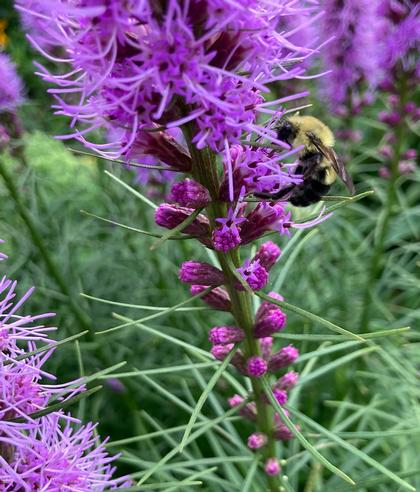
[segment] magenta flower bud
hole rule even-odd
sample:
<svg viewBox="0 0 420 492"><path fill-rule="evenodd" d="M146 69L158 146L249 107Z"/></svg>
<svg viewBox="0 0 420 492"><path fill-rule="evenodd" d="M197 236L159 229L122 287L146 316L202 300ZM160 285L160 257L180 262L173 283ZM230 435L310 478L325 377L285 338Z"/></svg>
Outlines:
<svg viewBox="0 0 420 492"><path fill-rule="evenodd" d="M268 440L267 436L263 433L259 432L251 434L248 438L247 443L249 448L252 449L259 449L264 446L267 442Z"/></svg>
<svg viewBox="0 0 420 492"><path fill-rule="evenodd" d="M279 474L281 470L280 464L276 458L269 458L266 462L264 468L265 471L267 475L274 476Z"/></svg>
<svg viewBox="0 0 420 492"><path fill-rule="evenodd" d="M409 148L404 154L405 159L410 160L415 160L417 156L417 150L413 148Z"/></svg>
<svg viewBox="0 0 420 492"><path fill-rule="evenodd" d="M407 114L415 114L417 109L417 105L413 102L411 101L407 103L406 103L404 107L404 112Z"/></svg>
<svg viewBox="0 0 420 492"><path fill-rule="evenodd" d="M386 144L387 145L383 145L379 150L379 153L383 156L388 159L392 158L393 154L393 150L391 146Z"/></svg>
<svg viewBox="0 0 420 492"><path fill-rule="evenodd" d="M266 269L262 266L260 264L259 260L254 261L246 260L241 268L237 269L237 270L248 284L252 290L256 291L262 289L267 284L268 280L268 273ZM240 290L244 290L244 288L239 282L235 286Z"/></svg>
<svg viewBox="0 0 420 492"><path fill-rule="evenodd" d="M236 394L227 400L231 408L233 408L240 405L242 402L243 404L244 399L243 397L237 394Z"/></svg>
<svg viewBox="0 0 420 492"><path fill-rule="evenodd" d="M115 378L107 378L105 382L108 387L113 391L116 393L121 393L125 392L126 389L124 385L119 379Z"/></svg>
<svg viewBox="0 0 420 492"><path fill-rule="evenodd" d="M171 204L163 203L155 210L155 222L160 226L168 229L172 229L179 225L193 213L194 209L179 206ZM208 219L203 215L199 214L190 225L184 228L182 232L196 237L207 246L211 247L210 240L210 228Z"/></svg>
<svg viewBox="0 0 420 492"><path fill-rule="evenodd" d="M215 267L205 262L191 261L186 261L181 266L179 273L179 279L185 283L209 286L218 286L224 282L224 276L222 271Z"/></svg>
<svg viewBox="0 0 420 492"><path fill-rule="evenodd" d="M204 207L210 202L210 196L208 190L201 184L191 179L188 178L173 185L171 191L170 200L175 202L182 206L196 209Z"/></svg>
<svg viewBox="0 0 420 492"><path fill-rule="evenodd" d="M245 335L243 331L239 328L232 326L219 326L211 329L209 333L209 341L214 344L220 344L224 345L227 344L240 342L244 339Z"/></svg>
<svg viewBox="0 0 420 492"><path fill-rule="evenodd" d="M414 161L410 160L404 160L399 162L398 166L398 170L400 174L405 174L403 175L414 173L416 169L416 165Z"/></svg>
<svg viewBox="0 0 420 492"><path fill-rule="evenodd" d="M254 356L247 360L247 372L250 377L258 377L256 378L263 376L267 371L267 362L263 359L262 358L257 356Z"/></svg>
<svg viewBox="0 0 420 492"><path fill-rule="evenodd" d="M385 179L389 179L391 175L389 168L386 166L381 166L379 169L378 173L381 178Z"/></svg>
<svg viewBox="0 0 420 492"><path fill-rule="evenodd" d="M254 329L254 336L257 338L262 338L267 337L279 331L285 327L287 316L280 310L282 309L277 308L269 311L264 317L259 319L256 323Z"/></svg>
<svg viewBox="0 0 420 492"><path fill-rule="evenodd" d="M392 94L388 96L388 101L391 106L397 106L399 101L399 97L395 94Z"/></svg>
<svg viewBox="0 0 420 492"><path fill-rule="evenodd" d="M268 367L270 372L274 372L277 370L287 366L295 362L299 355L299 350L292 345L287 345L289 346L284 347L278 352L270 357Z"/></svg>
<svg viewBox="0 0 420 492"><path fill-rule="evenodd" d="M213 346L210 351L211 353L217 360L222 361L225 359L234 346L233 342L232 344L222 345L213 345Z"/></svg>
<svg viewBox="0 0 420 492"><path fill-rule="evenodd" d="M268 272L279 258L281 254L281 250L276 244L271 241L267 241L261 245L252 261L259 260L261 266L265 268Z"/></svg>
<svg viewBox="0 0 420 492"><path fill-rule="evenodd" d="M286 441L291 440L294 438L294 434L291 432L287 426L283 424L279 424L274 428L274 432L273 434L275 439L278 440ZM299 430L299 426L294 426Z"/></svg>
<svg viewBox="0 0 420 492"><path fill-rule="evenodd" d="M288 396L286 391L284 390L279 389L275 388L273 391L273 394L278 403L282 406L286 404L288 400Z"/></svg>
<svg viewBox="0 0 420 492"><path fill-rule="evenodd" d="M289 371L280 378L275 385L276 388L283 390L289 390L291 389L297 384L299 377L298 373L293 371Z"/></svg>
<svg viewBox="0 0 420 492"><path fill-rule="evenodd" d="M401 118L398 112L394 111L388 112L384 111L379 113L379 120L384 123L388 124L390 126L394 126L398 124L401 120Z"/></svg>
<svg viewBox="0 0 420 492"><path fill-rule="evenodd" d="M265 317L273 310L280 309L277 305L272 303L268 301L263 301L257 311L256 316L256 321L257 323ZM285 299L281 295L275 292L269 292L269 297L271 297L277 300L283 301Z"/></svg>
<svg viewBox="0 0 420 492"><path fill-rule="evenodd" d="M222 287L217 287L213 289L213 290L201 297L201 299L214 309L224 311L231 311L231 304L229 296L226 290ZM194 295L198 294L208 288L210 286L204 285L192 285L190 289L191 294Z"/></svg>
<svg viewBox="0 0 420 492"><path fill-rule="evenodd" d="M272 350L273 342L273 338L271 337L265 337L260 339L260 344L262 355L265 360L268 360L271 354Z"/></svg>

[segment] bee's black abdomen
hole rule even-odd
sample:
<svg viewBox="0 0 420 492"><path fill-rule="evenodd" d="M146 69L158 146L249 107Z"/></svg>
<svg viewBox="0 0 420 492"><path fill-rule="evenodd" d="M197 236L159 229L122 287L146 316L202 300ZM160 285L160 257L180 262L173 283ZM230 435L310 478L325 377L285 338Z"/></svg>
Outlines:
<svg viewBox="0 0 420 492"><path fill-rule="evenodd" d="M319 202L323 196L327 194L331 186L324 184L317 180L311 179L305 179L305 181L300 185L294 188L293 194L290 199L290 201L293 205L303 207Z"/></svg>

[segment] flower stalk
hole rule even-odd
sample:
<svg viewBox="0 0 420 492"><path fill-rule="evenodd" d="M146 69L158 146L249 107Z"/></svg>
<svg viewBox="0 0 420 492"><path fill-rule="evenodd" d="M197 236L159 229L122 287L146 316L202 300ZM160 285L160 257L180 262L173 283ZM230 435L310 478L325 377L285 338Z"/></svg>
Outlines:
<svg viewBox="0 0 420 492"><path fill-rule="evenodd" d="M241 263L238 247L227 252L215 251L225 278L225 285L230 297L232 314L237 324L245 333L243 344L244 353L247 359L252 357L261 355L259 346L253 334L254 318L252 298L253 294L248 291L240 291L235 287L237 274L232 268L238 268ZM218 196L220 185L214 154L207 148L200 150L196 148L192 142L192 125L185 125L184 133L192 159L192 176L210 192L211 200L206 209L209 218L212 231L217 227L216 218L226 216L226 204L219 200ZM259 378L251 378L251 381L257 413L256 420L257 430L267 436L267 443L261 450L264 463L276 455L273 422L273 407L264 403L264 388ZM278 492L280 483L278 476L267 474L267 479L271 492Z"/></svg>

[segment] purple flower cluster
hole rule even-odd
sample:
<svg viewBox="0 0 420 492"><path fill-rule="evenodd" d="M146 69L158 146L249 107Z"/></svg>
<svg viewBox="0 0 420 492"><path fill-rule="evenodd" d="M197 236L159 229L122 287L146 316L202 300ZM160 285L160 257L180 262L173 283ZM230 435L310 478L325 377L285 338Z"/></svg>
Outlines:
<svg viewBox="0 0 420 492"><path fill-rule="evenodd" d="M8 55L0 52L0 113L14 111L23 101L23 85L18 75L17 75L15 66ZM0 149L1 147L1 141L0 143Z"/></svg>
<svg viewBox="0 0 420 492"><path fill-rule="evenodd" d="M110 457L94 432L95 425L91 424L75 428L74 423L79 424L78 420L60 411L37 417L36 413L48 407L52 400L62 401L83 390L84 386L75 382L62 385L43 384L43 379L55 379L42 367L54 351L54 342L48 334L56 328L44 326L44 320L54 315L49 313L38 315L20 314L25 302L33 292L33 287L19 299L16 292L16 283L5 276L0 279L0 490L7 492L46 490L54 491L71 490L81 492L102 491L110 487L117 488L130 482L112 479L114 468L110 464L116 457ZM29 355L38 348L46 348L42 353ZM0 255L0 260L4 259L5 255Z"/></svg>
<svg viewBox="0 0 420 492"><path fill-rule="evenodd" d="M326 69L332 71L324 78L326 94L334 111L345 116L350 108L354 112L360 111L362 105L371 102L371 96L362 92L367 87L372 88L378 81L378 70L380 50L377 37L379 22L376 12L377 0L327 0L323 3L324 15L319 25L320 33L324 33L328 38L332 38L323 52L324 65Z"/></svg>
<svg viewBox="0 0 420 492"><path fill-rule="evenodd" d="M294 64L306 58L314 50L295 45L279 27L283 20L300 12L299 8L287 1L249 0L240 2L223 0L192 0L188 2L151 0L92 2L85 0L52 2L48 0L17 0L17 6L27 17L32 15L36 27L29 37L34 45L48 58L57 63L66 63L66 68L55 75L39 64L39 75L54 86L50 91L56 99L56 112L71 117L73 133L65 138L76 138L85 143L90 133L99 128L111 130L116 140L101 144L88 143L91 148L116 156L130 154L134 144L141 147L137 133L178 127L187 122L195 122L193 141L199 149L207 146L218 151L224 150L226 141L237 144L244 130L266 134L267 130L257 123L257 114L271 112L262 96L270 82L289 79L304 73L304 67ZM62 55L55 54L53 47L59 47Z"/></svg>

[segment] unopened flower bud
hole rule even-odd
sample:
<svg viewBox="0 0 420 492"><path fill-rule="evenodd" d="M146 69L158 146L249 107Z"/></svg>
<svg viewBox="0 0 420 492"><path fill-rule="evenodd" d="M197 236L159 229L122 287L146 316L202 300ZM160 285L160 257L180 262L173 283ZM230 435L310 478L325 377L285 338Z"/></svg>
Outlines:
<svg viewBox="0 0 420 492"><path fill-rule="evenodd" d="M179 279L185 283L212 286L216 286L221 285L224 281L224 276L222 271L215 267L205 262L191 261L187 261L182 264L179 273Z"/></svg>
<svg viewBox="0 0 420 492"><path fill-rule="evenodd" d="M209 341L214 344L226 344L235 343L239 342L243 340L245 336L244 332L239 328L232 326L219 326L211 329L209 333Z"/></svg>
<svg viewBox="0 0 420 492"><path fill-rule="evenodd" d="M257 338L261 338L269 336L283 329L286 323L287 316L282 312L280 308L276 308L269 311L264 317L260 317L256 323L254 327L254 336Z"/></svg>
<svg viewBox="0 0 420 492"><path fill-rule="evenodd" d="M171 191L170 200L175 202L182 206L194 208L194 209L204 207L210 202L210 196L208 190L201 184L191 179L188 178L173 185Z"/></svg>
<svg viewBox="0 0 420 492"><path fill-rule="evenodd" d="M261 245L252 261L259 260L261 266L265 268L268 272L279 258L281 254L281 250L276 244L271 241L267 241Z"/></svg>
<svg viewBox="0 0 420 492"><path fill-rule="evenodd" d="M265 445L267 443L268 439L266 434L259 432L251 434L248 438L247 443L249 448L252 449L259 449Z"/></svg>
<svg viewBox="0 0 420 492"><path fill-rule="evenodd" d="M280 378L275 385L276 388L284 390L289 390L291 389L297 384L299 377L298 373L293 371L289 371Z"/></svg>
<svg viewBox="0 0 420 492"><path fill-rule="evenodd" d="M295 362L299 355L299 351L293 345L289 345L284 347L278 352L270 357L268 366L270 372L274 372L277 370L287 366Z"/></svg>
<svg viewBox="0 0 420 492"><path fill-rule="evenodd" d="M217 287L213 289L213 290L201 297L201 299L214 309L224 311L231 311L231 304L229 296L226 290L222 287ZM192 295L196 295L203 291L209 287L208 285L192 285L190 291Z"/></svg>
<svg viewBox="0 0 420 492"><path fill-rule="evenodd" d="M255 356L248 359L247 364L247 372L250 377L258 377L256 378L263 376L267 371L267 362L263 359L261 357Z"/></svg>
<svg viewBox="0 0 420 492"><path fill-rule="evenodd" d="M267 475L274 476L279 474L281 470L280 464L276 458L270 458L266 461L264 469Z"/></svg>
<svg viewBox="0 0 420 492"><path fill-rule="evenodd" d="M260 338L260 344L262 356L265 360L268 360L271 354L272 350L273 342L273 338L271 337L263 337L265 338Z"/></svg>

